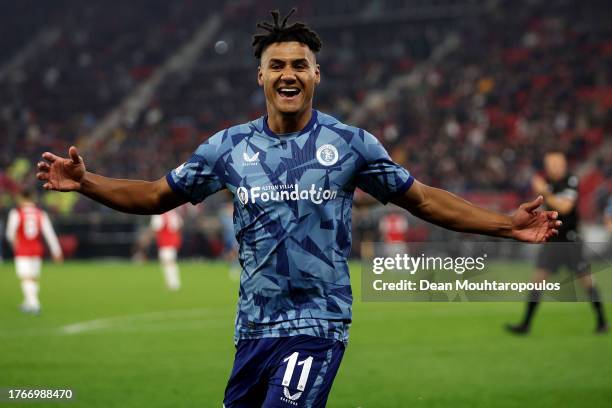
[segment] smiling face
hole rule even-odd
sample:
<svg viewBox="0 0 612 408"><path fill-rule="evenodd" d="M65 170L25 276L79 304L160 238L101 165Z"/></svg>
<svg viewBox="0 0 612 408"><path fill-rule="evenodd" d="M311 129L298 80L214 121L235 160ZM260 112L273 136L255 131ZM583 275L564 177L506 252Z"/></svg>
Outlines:
<svg viewBox="0 0 612 408"><path fill-rule="evenodd" d="M261 57L261 64L258 70L258 84L264 88L268 115L272 116L276 114L287 115L299 115L312 109L312 101L315 87L320 81L320 72L314 54L307 45L295 41L274 43L267 47Z"/></svg>

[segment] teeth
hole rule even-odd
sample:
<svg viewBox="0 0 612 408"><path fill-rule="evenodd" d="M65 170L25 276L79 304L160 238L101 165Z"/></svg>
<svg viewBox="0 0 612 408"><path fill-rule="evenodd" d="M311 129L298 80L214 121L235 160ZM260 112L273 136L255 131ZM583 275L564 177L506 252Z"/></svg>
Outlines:
<svg viewBox="0 0 612 408"><path fill-rule="evenodd" d="M283 92L299 92L299 90L294 88L281 88L280 91Z"/></svg>

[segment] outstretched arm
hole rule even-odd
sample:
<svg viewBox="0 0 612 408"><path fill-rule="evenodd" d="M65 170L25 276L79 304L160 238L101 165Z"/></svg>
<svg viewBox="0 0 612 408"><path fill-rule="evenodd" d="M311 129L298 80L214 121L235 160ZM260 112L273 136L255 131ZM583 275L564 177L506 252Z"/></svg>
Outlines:
<svg viewBox="0 0 612 408"><path fill-rule="evenodd" d="M37 178L44 182L43 187L48 190L64 191L76 191L94 200L119 211L136 214L151 214L162 213L185 203L186 199L174 192L164 178L152 182L136 180L126 180L109 178L87 172L82 158L78 154L76 147L72 146L69 150L69 158L62 158L46 151L42 156L44 160L38 163L38 169Z"/></svg>
<svg viewBox="0 0 612 408"><path fill-rule="evenodd" d="M395 204L406 209L416 216L432 223L448 229L461 232L474 233L507 238L530 242L543 242L557 234L557 229L562 223L557 220L558 212L537 210L544 200L541 196L531 202L522 204L511 217L478 207L463 199L449 192L422 184L415 180L412 186L402 195L391 201Z"/></svg>

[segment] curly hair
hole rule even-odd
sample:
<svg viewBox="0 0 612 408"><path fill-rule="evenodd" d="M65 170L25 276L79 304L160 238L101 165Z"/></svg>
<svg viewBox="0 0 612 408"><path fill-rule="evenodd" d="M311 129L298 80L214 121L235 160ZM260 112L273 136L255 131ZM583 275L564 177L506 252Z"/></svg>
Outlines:
<svg viewBox="0 0 612 408"><path fill-rule="evenodd" d="M266 22L261 22L257 23L257 27L267 31L267 33L254 34L252 45L254 48L254 54L257 59L261 59L261 55L268 46L274 43L296 41L305 44L315 53L319 51L322 45L321 41L317 33L301 22L296 22L287 26L287 20L297 11L294 7L280 22L280 14L279 10L274 10L270 12L273 18L273 24Z"/></svg>

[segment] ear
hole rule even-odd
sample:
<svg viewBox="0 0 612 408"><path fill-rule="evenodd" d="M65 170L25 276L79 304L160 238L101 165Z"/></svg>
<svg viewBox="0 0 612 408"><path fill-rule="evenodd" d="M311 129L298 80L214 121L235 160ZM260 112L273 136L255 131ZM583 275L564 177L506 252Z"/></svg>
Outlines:
<svg viewBox="0 0 612 408"><path fill-rule="evenodd" d="M320 65L318 64L316 64L315 71L315 84L317 85L319 84L321 80L320 71Z"/></svg>
<svg viewBox="0 0 612 408"><path fill-rule="evenodd" d="M258 84L261 88L263 85L263 74L261 68L261 66L258 66L257 79Z"/></svg>

